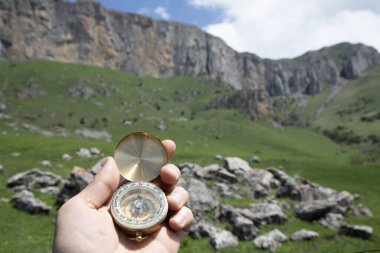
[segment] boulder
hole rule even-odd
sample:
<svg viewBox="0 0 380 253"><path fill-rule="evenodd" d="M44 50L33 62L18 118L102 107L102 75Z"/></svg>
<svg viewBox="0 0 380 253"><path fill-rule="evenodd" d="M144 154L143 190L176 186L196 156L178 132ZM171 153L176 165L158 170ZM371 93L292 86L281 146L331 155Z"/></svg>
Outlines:
<svg viewBox="0 0 380 253"><path fill-rule="evenodd" d="M50 195L54 197L57 196L60 190L58 187L54 186L47 186L49 187L42 188L39 190L41 193Z"/></svg>
<svg viewBox="0 0 380 253"><path fill-rule="evenodd" d="M182 164L178 164L177 166L181 172L182 176L182 177L191 176L194 174L195 174L196 171L204 169L200 166L201 165L190 163L180 163Z"/></svg>
<svg viewBox="0 0 380 253"><path fill-rule="evenodd" d="M251 169L251 170L244 174L244 177L247 183L247 184L251 190L251 197L258 198L262 197L267 195L271 187L271 182L274 178L273 174L267 171L268 170L258 169Z"/></svg>
<svg viewBox="0 0 380 253"><path fill-rule="evenodd" d="M0 164L0 173L4 173L4 166Z"/></svg>
<svg viewBox="0 0 380 253"><path fill-rule="evenodd" d="M194 171L195 175L200 178L204 180L215 180L225 182L235 183L239 181L238 180L236 176L217 164L212 164L207 166L202 169L198 169Z"/></svg>
<svg viewBox="0 0 380 253"><path fill-rule="evenodd" d="M226 157L224 160L224 167L230 172L236 175L241 175L246 173L250 171L251 169L251 168L248 163L248 162L240 158L236 157Z"/></svg>
<svg viewBox="0 0 380 253"><path fill-rule="evenodd" d="M71 172L70 176L65 182L63 186L57 196L56 199L57 204L60 205L64 204L67 200L74 196L78 193L90 183L93 179L94 175L91 173L82 168L75 166Z"/></svg>
<svg viewBox="0 0 380 253"><path fill-rule="evenodd" d="M279 246L284 242L288 240L288 239L280 230L276 229L274 229L266 234L258 237L253 240L254 245L259 248L272 250L271 251L271 252L275 252L278 246Z"/></svg>
<svg viewBox="0 0 380 253"><path fill-rule="evenodd" d="M353 213L355 216L364 217L372 217L373 215L369 208L363 205L363 204L359 204L353 207Z"/></svg>
<svg viewBox="0 0 380 253"><path fill-rule="evenodd" d="M46 160L45 160L41 162L42 167L47 168L51 168L52 166L50 161Z"/></svg>
<svg viewBox="0 0 380 253"><path fill-rule="evenodd" d="M19 187L29 189L34 189L43 188L49 186L56 186L60 183L62 179L61 176L48 172L41 171L35 168L21 173L16 174L7 180L7 187L12 188Z"/></svg>
<svg viewBox="0 0 380 253"><path fill-rule="evenodd" d="M76 153L79 157L86 158L91 158L92 156L90 150L87 148L80 148Z"/></svg>
<svg viewBox="0 0 380 253"><path fill-rule="evenodd" d="M256 163L260 163L261 162L261 158L258 156L255 155L251 157L251 162Z"/></svg>
<svg viewBox="0 0 380 253"><path fill-rule="evenodd" d="M316 232L309 230L302 229L296 232L291 235L291 240L294 241L311 240L316 238L319 237L319 234Z"/></svg>
<svg viewBox="0 0 380 253"><path fill-rule="evenodd" d="M281 185L277 191L276 196L279 197L285 197L290 198L295 200L299 200L301 199L300 195L299 186L295 179L286 174L282 169L276 168L269 168L268 171L272 173L276 179L280 181Z"/></svg>
<svg viewBox="0 0 380 253"><path fill-rule="evenodd" d="M360 238L364 239L368 239L372 236L373 232L373 231L372 227L368 226L360 225L353 225L345 224L340 227L340 233L348 236Z"/></svg>
<svg viewBox="0 0 380 253"><path fill-rule="evenodd" d="M11 199L11 204L12 202L15 208L20 209L32 214L43 214L48 215L50 212L51 208L46 204L40 200L35 198L33 193L27 190L23 190L23 191L16 193Z"/></svg>
<svg viewBox="0 0 380 253"><path fill-rule="evenodd" d="M345 221L343 215L339 213L327 213L327 215L323 218L318 221L324 226L330 229L335 230L339 230L340 227L345 224Z"/></svg>
<svg viewBox="0 0 380 253"><path fill-rule="evenodd" d="M229 231L225 230L220 230L216 233L213 233L210 237L210 242L214 249L218 250L226 248L235 247L237 247L238 243L238 239Z"/></svg>
<svg viewBox="0 0 380 253"><path fill-rule="evenodd" d="M72 160L72 156L66 153L62 155L62 159L68 161L68 160Z"/></svg>
<svg viewBox="0 0 380 253"><path fill-rule="evenodd" d="M189 206L193 212L194 216L201 216L201 212L206 212L214 210L215 208L219 206L219 202L217 197L215 193L210 189L208 189L205 183L199 180L194 178L190 178L189 180L181 180L179 185L183 187L188 191L189 195Z"/></svg>
<svg viewBox="0 0 380 253"><path fill-rule="evenodd" d="M192 237L197 239L205 237L211 237L211 236L219 231L219 229L212 224L202 219L196 219L191 227L189 234Z"/></svg>
<svg viewBox="0 0 380 253"><path fill-rule="evenodd" d="M237 216L233 216L231 220L231 224L233 228L233 233L237 236L239 240L251 240L257 236L257 229L254 224L252 220L248 219L241 215Z"/></svg>
<svg viewBox="0 0 380 253"><path fill-rule="evenodd" d="M220 194L221 196L225 197L229 197L237 199L239 199L242 197L237 194L231 191L229 185L225 183L214 182L211 187L211 189Z"/></svg>
<svg viewBox="0 0 380 253"><path fill-rule="evenodd" d="M101 131L89 129L88 128L85 128L81 129L77 129L75 130L75 134L84 138L99 140L101 140L110 141L112 136L106 131L104 130Z"/></svg>
<svg viewBox="0 0 380 253"><path fill-rule="evenodd" d="M94 95L94 91L90 87L82 85L75 85L77 86L73 86L68 89L68 92L71 97L80 100L87 100L93 96Z"/></svg>
<svg viewBox="0 0 380 253"><path fill-rule="evenodd" d="M96 175L102 168L107 158L103 158L101 159L94 164L89 171L94 175Z"/></svg>
<svg viewBox="0 0 380 253"><path fill-rule="evenodd" d="M250 219L254 221L254 223L258 226L265 226L269 224L285 224L288 220L287 216L284 213L281 205L277 202L273 203L267 202L262 202L264 203L252 204L250 206L250 213L253 214L249 216Z"/></svg>
<svg viewBox="0 0 380 253"><path fill-rule="evenodd" d="M318 200L317 201L303 202L295 206L294 210L297 217L301 219L306 221L310 221L317 220L322 218L328 213L334 209L336 203L328 201Z"/></svg>

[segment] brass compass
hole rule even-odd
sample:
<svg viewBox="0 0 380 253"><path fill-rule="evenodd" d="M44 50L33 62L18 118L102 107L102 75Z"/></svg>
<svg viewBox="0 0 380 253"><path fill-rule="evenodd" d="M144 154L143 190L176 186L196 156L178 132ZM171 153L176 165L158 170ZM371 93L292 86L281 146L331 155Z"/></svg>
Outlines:
<svg viewBox="0 0 380 253"><path fill-rule="evenodd" d="M119 170L120 174L127 182L119 187L112 198L110 210L112 216L115 223L125 230L132 240L142 241L149 234L160 228L166 217L168 210L168 204L165 193L156 185L149 182L159 177L161 167L166 163L166 153L161 141L152 134L144 132L137 132L125 136L117 145L114 157Z"/></svg>

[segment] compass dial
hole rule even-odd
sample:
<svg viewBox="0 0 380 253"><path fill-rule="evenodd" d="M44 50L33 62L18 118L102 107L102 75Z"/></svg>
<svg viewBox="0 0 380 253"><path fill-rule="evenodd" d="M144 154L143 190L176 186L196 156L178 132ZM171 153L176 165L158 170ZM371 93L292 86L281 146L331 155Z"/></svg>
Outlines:
<svg viewBox="0 0 380 253"><path fill-rule="evenodd" d="M159 228L159 226L164 220L168 211L168 205L166 197L162 190L159 187L152 183L146 182L133 182L122 185L116 192L113 197L111 204L111 213L116 223L131 234L148 234Z"/></svg>

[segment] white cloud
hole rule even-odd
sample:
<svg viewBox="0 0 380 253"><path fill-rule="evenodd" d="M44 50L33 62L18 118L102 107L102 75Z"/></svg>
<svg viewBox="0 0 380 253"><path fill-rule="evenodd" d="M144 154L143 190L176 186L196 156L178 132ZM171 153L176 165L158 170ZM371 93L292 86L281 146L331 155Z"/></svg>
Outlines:
<svg viewBox="0 0 380 253"><path fill-rule="evenodd" d="M307 0L249 0L187 0L189 4L201 8L218 9L222 14L223 18L221 22L203 27L206 31L225 40L228 44L240 52L245 51L252 52L264 57L272 58L295 57L305 52L345 41L356 43L360 42L372 46L380 50L380 10L378 1L368 0Z"/></svg>
<svg viewBox="0 0 380 253"><path fill-rule="evenodd" d="M139 14L144 15L150 15L151 14L151 10L148 8L145 7L141 8L138 12Z"/></svg>
<svg viewBox="0 0 380 253"><path fill-rule="evenodd" d="M160 6L158 7L155 9L154 8L154 13L160 17L161 18L166 20L170 18L170 16L168 12L165 7Z"/></svg>

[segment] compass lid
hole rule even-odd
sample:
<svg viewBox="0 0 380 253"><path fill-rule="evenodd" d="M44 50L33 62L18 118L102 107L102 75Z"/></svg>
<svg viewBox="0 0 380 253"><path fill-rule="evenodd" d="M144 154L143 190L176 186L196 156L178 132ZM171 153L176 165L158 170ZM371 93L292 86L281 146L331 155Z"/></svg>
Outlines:
<svg viewBox="0 0 380 253"><path fill-rule="evenodd" d="M152 134L145 132L135 132L124 137L117 145L114 157L121 176L130 181L151 181L159 176L161 167L166 163L166 152L162 143L161 140Z"/></svg>

